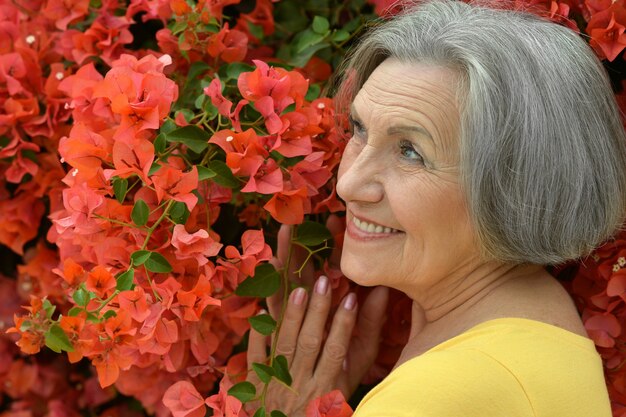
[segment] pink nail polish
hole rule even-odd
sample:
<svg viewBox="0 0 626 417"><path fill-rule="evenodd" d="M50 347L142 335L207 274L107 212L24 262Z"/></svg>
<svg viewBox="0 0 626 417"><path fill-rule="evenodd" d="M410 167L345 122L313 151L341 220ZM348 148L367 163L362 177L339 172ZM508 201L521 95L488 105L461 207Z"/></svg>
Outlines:
<svg viewBox="0 0 626 417"><path fill-rule="evenodd" d="M303 288L299 287L301 288L297 288L291 293L290 297L290 301L295 305L302 305L303 302L306 294L306 292Z"/></svg>
<svg viewBox="0 0 626 417"><path fill-rule="evenodd" d="M316 293L321 295L325 295L328 289L328 279L327 277L323 275L319 277L315 286L315 291Z"/></svg>
<svg viewBox="0 0 626 417"><path fill-rule="evenodd" d="M353 293L349 293L345 298L343 304L344 309L349 311L354 309L357 300L356 299L356 295Z"/></svg>

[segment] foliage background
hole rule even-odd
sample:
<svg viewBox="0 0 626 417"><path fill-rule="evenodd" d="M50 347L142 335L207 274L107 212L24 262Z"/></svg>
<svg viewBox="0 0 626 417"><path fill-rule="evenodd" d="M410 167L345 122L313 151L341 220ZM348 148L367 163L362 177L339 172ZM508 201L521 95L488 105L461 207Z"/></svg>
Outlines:
<svg viewBox="0 0 626 417"><path fill-rule="evenodd" d="M364 29L401 10L385 0L240 0L0 0L0 298L0 329L10 331L0 338L1 416L161 416L246 415L240 406L246 395L227 395L232 386L245 379L245 334L269 291L287 277L269 264L280 224L296 225L291 239L311 255L305 267L330 276L336 302L352 287L330 260L332 246L341 246L341 234L332 235L325 227L331 213L341 213L343 206L334 193L336 168L347 136L342 115L335 114L333 101L322 94L350 45ZM620 235L583 263L553 268L577 302L588 331L603 357L615 416L626 415L626 373L623 368L626 339L626 244ZM621 107L626 104L623 93L626 4L623 0L516 0L496 5L526 9L581 32L607 66ZM400 294L393 294L380 356L364 382L372 383L385 376L406 339L411 302ZM309 415L350 415L341 397L331 394L311 405ZM258 316L251 324L273 331L276 324ZM270 369L274 378L287 380L277 359ZM367 289L355 288L361 297Z"/></svg>

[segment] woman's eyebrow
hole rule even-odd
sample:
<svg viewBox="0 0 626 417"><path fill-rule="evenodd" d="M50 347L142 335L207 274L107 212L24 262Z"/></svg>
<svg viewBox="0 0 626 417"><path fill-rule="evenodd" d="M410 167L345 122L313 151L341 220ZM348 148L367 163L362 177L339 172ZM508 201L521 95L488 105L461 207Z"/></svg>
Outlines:
<svg viewBox="0 0 626 417"><path fill-rule="evenodd" d="M414 133L418 133L428 138L435 144L435 142L431 134L427 130L419 126L399 125L397 126L393 126L388 128L387 133L389 135L394 135L394 134L410 132Z"/></svg>

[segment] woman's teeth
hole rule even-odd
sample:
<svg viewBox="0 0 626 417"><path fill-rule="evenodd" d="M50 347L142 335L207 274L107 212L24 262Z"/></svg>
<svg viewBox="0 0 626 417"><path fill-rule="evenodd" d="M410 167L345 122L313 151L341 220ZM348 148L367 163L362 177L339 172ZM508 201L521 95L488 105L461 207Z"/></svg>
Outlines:
<svg viewBox="0 0 626 417"><path fill-rule="evenodd" d="M365 232L370 233L395 233L400 231L388 227L384 227L380 225L377 225L360 220L353 216L353 222L357 228Z"/></svg>

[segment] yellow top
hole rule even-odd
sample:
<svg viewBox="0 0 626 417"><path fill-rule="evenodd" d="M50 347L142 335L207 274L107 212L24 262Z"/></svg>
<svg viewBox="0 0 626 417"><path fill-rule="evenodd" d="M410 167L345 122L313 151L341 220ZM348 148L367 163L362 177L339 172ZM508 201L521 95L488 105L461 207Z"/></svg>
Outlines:
<svg viewBox="0 0 626 417"><path fill-rule="evenodd" d="M612 417L600 358L591 340L555 326L532 320L517 318L501 318L482 323L461 334L402 364L388 375L382 382L366 395L352 417Z"/></svg>

